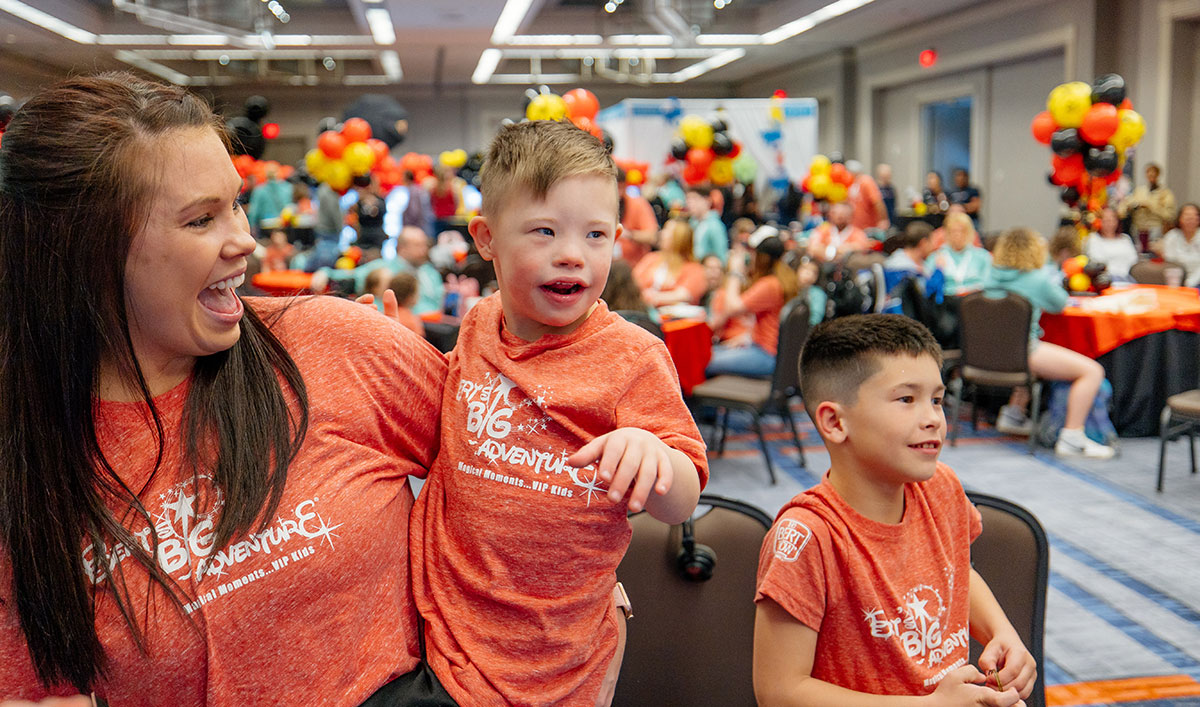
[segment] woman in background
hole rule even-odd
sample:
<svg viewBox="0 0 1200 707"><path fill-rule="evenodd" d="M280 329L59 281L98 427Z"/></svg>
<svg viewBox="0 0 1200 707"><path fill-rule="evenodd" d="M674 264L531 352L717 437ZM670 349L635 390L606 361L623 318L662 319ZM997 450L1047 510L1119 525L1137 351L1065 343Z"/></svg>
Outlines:
<svg viewBox="0 0 1200 707"><path fill-rule="evenodd" d="M946 234L946 243L929 255L925 262L926 270L930 272L935 269L939 270L945 275L944 290L947 295L959 295L980 289L991 266L992 256L984 249L975 245L976 233L972 220L965 212L954 212L946 216L943 226Z"/></svg>
<svg viewBox="0 0 1200 707"><path fill-rule="evenodd" d="M1111 207L1105 207L1101 212L1100 229L1086 238L1082 248L1089 261L1105 264L1108 275L1119 280L1129 280L1131 267L1137 263L1139 258L1136 246L1130 236L1119 231L1120 222L1116 210Z"/></svg>
<svg viewBox="0 0 1200 707"><path fill-rule="evenodd" d="M659 249L642 257L633 268L633 275L642 292L642 297L652 308L681 303L698 305L706 290L706 278L704 268L694 259L692 229L685 220L672 218L664 225L659 234Z"/></svg>

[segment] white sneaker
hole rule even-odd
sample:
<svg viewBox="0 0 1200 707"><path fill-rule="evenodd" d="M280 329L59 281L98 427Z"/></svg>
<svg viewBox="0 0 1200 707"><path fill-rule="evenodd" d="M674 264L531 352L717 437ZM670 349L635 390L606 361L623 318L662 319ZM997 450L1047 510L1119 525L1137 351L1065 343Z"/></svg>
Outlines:
<svg viewBox="0 0 1200 707"><path fill-rule="evenodd" d="M1110 446L1097 443L1093 441L1084 434L1082 430L1070 430L1063 428L1060 432L1055 447L1056 455L1064 457L1082 457L1094 459L1111 459L1115 454L1115 449Z"/></svg>
<svg viewBox="0 0 1200 707"><path fill-rule="evenodd" d="M1004 434L1027 437L1033 433L1033 422L1021 409L1011 405L1004 405L998 414L995 426L996 430Z"/></svg>

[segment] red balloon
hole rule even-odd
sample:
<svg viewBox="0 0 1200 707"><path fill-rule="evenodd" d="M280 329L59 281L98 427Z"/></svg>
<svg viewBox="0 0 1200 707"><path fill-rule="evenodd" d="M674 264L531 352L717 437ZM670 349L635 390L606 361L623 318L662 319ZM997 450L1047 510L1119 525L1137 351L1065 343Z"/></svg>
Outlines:
<svg viewBox="0 0 1200 707"><path fill-rule="evenodd" d="M235 168L240 177L244 178L253 172L256 160L248 155L238 155L232 159Z"/></svg>
<svg viewBox="0 0 1200 707"><path fill-rule="evenodd" d="M687 164L684 168L682 175L684 182L688 185L695 185L704 181L707 177L707 167L703 168L699 168L695 165L691 164Z"/></svg>
<svg viewBox="0 0 1200 707"><path fill-rule="evenodd" d="M842 184L848 187L853 183L853 177L846 168L843 163L835 163L831 166L830 173L830 178L833 182Z"/></svg>
<svg viewBox="0 0 1200 707"><path fill-rule="evenodd" d="M1098 146L1106 144L1119 127L1118 108L1110 103L1095 103L1089 108L1084 117L1079 129L1080 134L1086 142Z"/></svg>
<svg viewBox="0 0 1200 707"><path fill-rule="evenodd" d="M1043 111L1034 117L1031 126L1031 130L1033 135L1037 141L1043 144L1050 144L1053 133L1059 129L1057 125L1049 111Z"/></svg>
<svg viewBox="0 0 1200 707"><path fill-rule="evenodd" d="M1066 158L1056 155L1052 156L1053 177L1061 184L1065 186L1078 185L1086 173L1082 155L1077 153Z"/></svg>
<svg viewBox="0 0 1200 707"><path fill-rule="evenodd" d="M1128 98L1124 98L1118 107L1119 109L1128 110L1132 110L1133 106L1131 100Z"/></svg>
<svg viewBox="0 0 1200 707"><path fill-rule="evenodd" d="M572 119L579 118L586 118L594 121L599 109L599 103L594 94L584 88L575 88L562 95L567 107L567 117Z"/></svg>
<svg viewBox="0 0 1200 707"><path fill-rule="evenodd" d="M810 179L811 175L806 175L802 181L801 186L802 191L807 193L811 193L810 184Z"/></svg>
<svg viewBox="0 0 1200 707"><path fill-rule="evenodd" d="M348 143L359 142L364 142L371 138L371 129L369 123L365 120L361 118L350 118L345 121L342 128L341 133Z"/></svg>
<svg viewBox="0 0 1200 707"><path fill-rule="evenodd" d="M317 144L319 149L328 157L332 159L339 159L343 154L347 144L346 138L342 135L333 131L324 131L318 138Z"/></svg>
<svg viewBox="0 0 1200 707"><path fill-rule="evenodd" d="M732 148L727 156L731 159L737 158L740 154L742 150L742 145L738 142L734 142Z"/></svg>
<svg viewBox="0 0 1200 707"><path fill-rule="evenodd" d="M378 165L391 155L386 143L381 140L372 138L366 141L368 145L374 153L376 158L376 165Z"/></svg>
<svg viewBox="0 0 1200 707"><path fill-rule="evenodd" d="M688 151L686 160L689 166L694 168L706 174L713 161L715 156L710 148L691 148Z"/></svg>

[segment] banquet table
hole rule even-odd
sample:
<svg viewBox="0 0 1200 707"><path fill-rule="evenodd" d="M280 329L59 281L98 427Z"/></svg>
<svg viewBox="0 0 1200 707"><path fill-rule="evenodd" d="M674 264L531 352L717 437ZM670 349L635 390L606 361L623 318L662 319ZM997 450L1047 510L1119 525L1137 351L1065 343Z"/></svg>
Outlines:
<svg viewBox="0 0 1200 707"><path fill-rule="evenodd" d="M1044 330L1043 340L1083 353L1101 363L1113 388L1112 420L1119 434L1128 437L1158 435L1159 415L1170 395L1200 387L1200 294L1195 289L1148 285L1140 285L1132 288L1106 290L1103 296L1080 300L1077 306L1069 306L1060 314L1042 314L1041 323Z"/></svg>
<svg viewBox="0 0 1200 707"><path fill-rule="evenodd" d="M253 286L272 296L288 296L300 294L312 294L310 287L312 282L313 274L294 270L279 270L281 271L260 272L252 277L251 282Z"/></svg>
<svg viewBox="0 0 1200 707"><path fill-rule="evenodd" d="M712 332L704 321L692 319L677 319L663 322L661 327L665 343L675 365L684 395L690 395L693 387L705 380L704 371L710 360L712 351Z"/></svg>

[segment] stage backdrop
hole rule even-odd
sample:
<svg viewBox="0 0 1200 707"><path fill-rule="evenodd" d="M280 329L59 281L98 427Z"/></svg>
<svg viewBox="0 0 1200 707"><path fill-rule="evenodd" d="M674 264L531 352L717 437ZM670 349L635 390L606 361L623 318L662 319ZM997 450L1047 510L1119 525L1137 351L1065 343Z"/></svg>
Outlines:
<svg viewBox="0 0 1200 707"><path fill-rule="evenodd" d="M627 99L601 110L595 121L613 136L615 158L650 162L652 174L660 172L670 156L670 142L675 137L679 120L686 115L697 115L706 119L721 117L726 121L730 134L759 165L757 183L760 190L783 172L792 182L798 182L807 174L810 161L817 152L818 119L817 100L812 98L788 98L781 101L783 125L775 125L770 118L771 99L671 99ZM780 133L778 140L772 133L775 129Z"/></svg>

